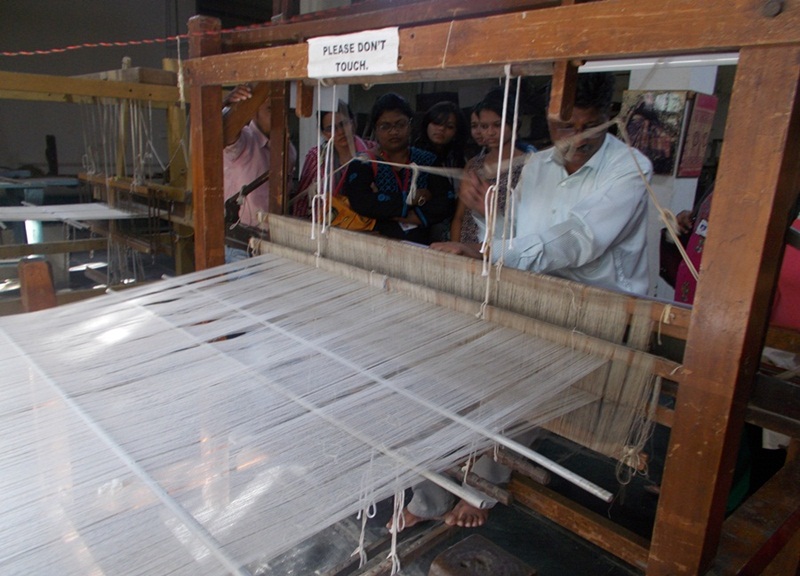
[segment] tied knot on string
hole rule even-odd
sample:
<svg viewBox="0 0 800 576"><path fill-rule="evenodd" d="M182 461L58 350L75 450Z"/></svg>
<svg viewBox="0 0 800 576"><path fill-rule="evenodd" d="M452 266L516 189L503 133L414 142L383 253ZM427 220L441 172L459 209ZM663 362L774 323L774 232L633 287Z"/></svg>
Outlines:
<svg viewBox="0 0 800 576"><path fill-rule="evenodd" d="M630 444L624 446L621 457L618 462L617 469L617 480L621 485L625 485L629 484L635 475L640 472L645 476L647 472L647 460L642 453L640 446Z"/></svg>

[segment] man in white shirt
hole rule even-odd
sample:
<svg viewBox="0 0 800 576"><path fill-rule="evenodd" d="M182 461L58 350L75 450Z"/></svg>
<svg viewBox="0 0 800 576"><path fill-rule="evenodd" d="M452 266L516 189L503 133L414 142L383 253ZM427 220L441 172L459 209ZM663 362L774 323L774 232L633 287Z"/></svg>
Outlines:
<svg viewBox="0 0 800 576"><path fill-rule="evenodd" d="M624 143L603 129L593 130L608 122L613 88L613 74L587 74L580 76L572 118L566 121L549 117L548 124L555 146L532 157L524 167L517 190L513 241L496 242L492 253L495 261L503 254L505 265L558 276L606 288L646 295L649 284L646 250L647 212L646 189L633 155L648 180L653 170L650 161L636 150L629 151ZM462 182L458 197L476 214L483 216L486 184L473 174ZM436 249L480 258L479 245L444 243L431 246ZM496 237L502 233L504 223L498 218ZM479 217L479 225L485 230L485 222Z"/></svg>
<svg viewBox="0 0 800 576"><path fill-rule="evenodd" d="M512 241L499 242L504 223L498 218L492 258L495 262L503 255L505 265L553 275L606 288L641 294L647 293L649 283L646 251L647 195L642 175L649 179L653 167L646 157L608 133L603 125L608 122L614 89L613 74L581 74L579 78L572 117L566 121L556 118L547 118L554 147L534 155L524 167L515 193L516 207ZM489 510L475 508L462 500L453 507L453 496L428 481L415 488L413 498L404 512L405 527L426 519L442 517L447 524L476 528L487 521ZM488 184L471 173L461 184L458 197L477 215L481 232L485 231L484 202ZM484 455L472 471L495 483L507 482L510 471ZM449 242L431 245L435 249L481 259L480 245Z"/></svg>

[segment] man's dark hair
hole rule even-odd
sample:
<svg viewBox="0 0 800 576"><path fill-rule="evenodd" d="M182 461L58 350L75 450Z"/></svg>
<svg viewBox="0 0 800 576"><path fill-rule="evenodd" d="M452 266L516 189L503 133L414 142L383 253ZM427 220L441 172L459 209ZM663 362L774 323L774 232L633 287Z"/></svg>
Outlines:
<svg viewBox="0 0 800 576"><path fill-rule="evenodd" d="M371 111L370 122L371 128L374 130L381 115L388 111L398 111L412 120L414 114L413 110L408 102L402 97L395 93L387 93L378 98L374 104Z"/></svg>
<svg viewBox="0 0 800 576"><path fill-rule="evenodd" d="M574 106L580 108L593 108L601 112L606 113L610 111L614 94L615 77L613 73L605 72L599 72L595 73L589 73L579 74L577 83Z"/></svg>

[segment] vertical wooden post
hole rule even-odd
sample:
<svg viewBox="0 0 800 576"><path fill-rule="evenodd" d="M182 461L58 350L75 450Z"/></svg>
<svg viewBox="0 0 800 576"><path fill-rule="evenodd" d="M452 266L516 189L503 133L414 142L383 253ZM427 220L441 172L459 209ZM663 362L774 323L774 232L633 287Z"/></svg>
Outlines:
<svg viewBox="0 0 800 576"><path fill-rule="evenodd" d="M551 86L549 107L548 108L548 117L565 121L571 119L574 104L578 73L578 66L571 61L562 60L554 62L554 67Z"/></svg>
<svg viewBox="0 0 800 576"><path fill-rule="evenodd" d="M296 82L296 100L295 113L298 118L310 118L314 112L314 87L307 85L302 80Z"/></svg>
<svg viewBox="0 0 800 576"><path fill-rule="evenodd" d="M166 111L167 117L167 138L168 154L170 159L169 166L168 181L171 186L180 187L186 187L188 179L188 170L186 158L181 149L186 127L185 108L181 102L176 102L168 106ZM162 60L162 69L179 74L178 66L176 59L166 58ZM182 81L178 77L178 82Z"/></svg>
<svg viewBox="0 0 800 576"><path fill-rule="evenodd" d="M291 171L288 165L289 157L288 111L289 107L288 96L289 96L288 83L284 82L272 82L270 95L271 103L270 161L270 193L269 212L273 214L284 214L284 210L288 203L289 182L288 177Z"/></svg>
<svg viewBox="0 0 800 576"><path fill-rule="evenodd" d="M190 112L192 160L193 203L195 234L195 250L196 268L201 269L224 264L224 200L222 146L222 92L220 86L201 86L192 84L190 90L191 107ZM189 21L189 57L196 58L221 52L221 24L218 19L204 16L194 16Z"/></svg>
<svg viewBox="0 0 800 576"><path fill-rule="evenodd" d="M49 262L43 256L30 256L21 260L18 265L18 273L20 281L20 287L22 308L24 312L30 312L55 307L57 303L51 267Z"/></svg>
<svg viewBox="0 0 800 576"><path fill-rule="evenodd" d="M548 106L548 117L556 120L567 121L571 118L573 109L577 84L578 72L578 64L572 61L565 60L555 61L551 81L550 100ZM560 5L565 6L574 5L576 0L562 0Z"/></svg>
<svg viewBox="0 0 800 576"><path fill-rule="evenodd" d="M770 301L778 271L784 234L791 218L800 179L800 103L800 46L743 48L740 54L701 269L684 359L685 375L681 380L647 571L648 576L705 573L716 552L742 430L745 410L766 329Z"/></svg>
<svg viewBox="0 0 800 576"><path fill-rule="evenodd" d="M186 132L186 114L185 107L181 101L167 106L167 138L168 152L170 160L168 170L168 182L171 186L186 188L188 184L188 170L187 161L183 148L183 142ZM192 227L176 223L171 226L176 237L174 251L175 267L176 273L180 275L194 270L194 239ZM164 58L162 62L163 69L180 74L176 59ZM182 81L179 76L178 82Z"/></svg>

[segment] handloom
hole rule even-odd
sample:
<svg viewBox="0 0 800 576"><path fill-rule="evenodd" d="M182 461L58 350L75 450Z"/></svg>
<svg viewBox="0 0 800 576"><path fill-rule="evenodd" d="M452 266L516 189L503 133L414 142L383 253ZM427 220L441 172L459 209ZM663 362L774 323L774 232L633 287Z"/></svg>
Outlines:
<svg viewBox="0 0 800 576"><path fill-rule="evenodd" d="M536 337L270 254L49 311L2 319L0 358L5 370L2 395L4 524L0 531L3 573L247 574L248 563L278 555L322 528L418 482L421 474L447 469L492 444L488 438L523 421L532 427L595 401L597 396L570 385L609 368L606 355Z"/></svg>
<svg viewBox="0 0 800 576"><path fill-rule="evenodd" d="M593 353L607 353L610 343L621 345L623 353L617 353L602 374L598 371L577 383L578 387L592 393L596 401L569 415L548 423L547 427L594 450L620 460L630 458L632 445L641 444L642 439L631 440L630 436L646 416L656 379L653 374L668 375L676 366L655 371L652 357L640 352L648 347L661 304L545 275L532 275L524 271L503 268L492 282L490 301L495 317L506 310L520 315L512 326L520 328L519 318L539 320L533 333L572 347L584 336L591 337L587 348ZM272 244L254 240L256 250L277 251L281 245L311 254L320 250L319 259L349 265L410 283L412 293L418 295L424 287L438 291L437 303L444 293L466 299L462 311L478 314L485 291L485 281L480 272L482 263L369 235L350 232L333 228L321 240L309 238L307 223L270 214L269 221Z"/></svg>
<svg viewBox="0 0 800 576"><path fill-rule="evenodd" d="M426 15L401 27L399 63L402 79L452 77L503 62L530 65L553 63L554 95L550 109L571 110L568 73L578 60L655 57L658 68L662 56L738 50L739 58L718 173L715 218L726 225L708 236L697 298L690 316L664 311L664 320L679 317L687 345L682 368L672 376L679 382L667 462L651 542L638 542L584 513L575 522L573 508L566 510L549 497L539 510L578 534L653 575L737 571L750 560L779 561L774 542L786 517L796 517L797 498L787 497L791 490L754 498L753 508L774 513L763 533L740 529L729 534L740 538L720 538L731 529L723 517L753 375L763 339L786 217L797 199L798 150L791 137L798 118L798 38L800 6L797 2L733 3L714 0L702 4L681 0L666 5L652 0L619 0L612 2L547 4L479 18L464 5L447 18L443 2L437 21ZM298 94L306 74L306 48L302 42L292 45L300 28L302 37L370 29L373 19L356 13L350 18L321 20L313 30L307 21L275 27L270 32L237 33L227 40L217 19L198 17L190 21L192 57L185 65L191 88L194 191L206 203L197 203L197 262L202 266L216 266L222 259L222 238L214 219L221 201L221 174L203 159L220 157L220 122L204 117L203 110L220 107L220 91L212 88L256 80L272 84L273 107L285 99L284 119L288 112L288 81L298 81ZM288 191L275 189L275 212L279 212ZM714 563L725 555L723 548L734 554L737 562ZM388 7L383 14L417 14ZM486 37L503 37L505 42L486 44ZM276 136L285 133L285 125L272 125ZM797 552L796 538L782 552ZM211 33L223 41L206 41ZM280 38L290 44L269 45Z"/></svg>

